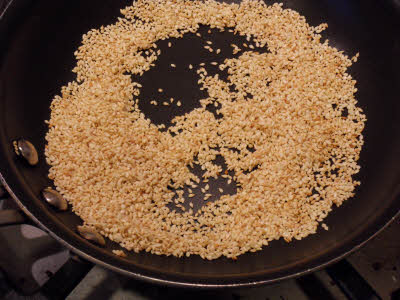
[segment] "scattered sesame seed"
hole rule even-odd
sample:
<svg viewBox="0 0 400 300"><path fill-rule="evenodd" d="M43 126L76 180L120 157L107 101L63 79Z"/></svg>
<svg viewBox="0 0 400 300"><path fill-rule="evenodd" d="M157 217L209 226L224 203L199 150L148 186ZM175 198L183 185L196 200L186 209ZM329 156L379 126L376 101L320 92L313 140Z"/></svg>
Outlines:
<svg viewBox="0 0 400 300"><path fill-rule="evenodd" d="M113 253L118 256L123 257L127 257L126 253L122 250L118 250L116 249L111 251L113 252Z"/></svg>
<svg viewBox="0 0 400 300"><path fill-rule="evenodd" d="M351 197L359 183L353 177L359 170L358 159L363 144L362 133L366 119L355 98L356 82L347 70L358 56L350 58L326 42L320 43L320 34L328 25L310 26L298 12L262 2L244 1L234 5L212 1L158 1L154 7L148 1L138 0L124 10L124 15L114 24L87 33L75 54L78 61L74 69L77 79L62 87L60 95L53 98L45 154L50 167L49 176L72 205L75 212L89 225L93 225L106 236L129 250L179 256L197 255L210 260L224 255L234 259L246 251L259 251L261 245L282 237L287 241L303 238L314 233L333 206L338 206ZM199 89L209 91L210 99L203 99L200 106L189 113L176 117L166 133L146 118L137 103L141 88L124 74L128 72L141 76L155 64L159 50L148 50L160 39L181 38L201 22L215 28L232 27L231 32L256 39L260 47L268 47L269 53L245 52L236 57L227 58L218 66L229 73L227 81L201 71L199 77ZM207 203L194 216L192 209L177 212L167 206L177 194L167 188L172 180L178 189L202 179L189 171L188 165L198 164L206 172L204 178L216 178L221 168L214 163L217 154L224 157L239 188L234 196L228 195ZM214 101L218 102L223 110L223 117L217 120L205 107ZM243 173L255 164L261 166L247 177ZM220 239L228 230L236 239ZM256 151L250 155L244 149L255 144ZM91 135L93 124L101 120L95 135ZM243 231L243 222L251 225L252 231ZM344 107L348 110L348 118L341 117ZM327 193L309 194L314 188ZM232 52L237 53L242 50L235 46ZM186 202L182 195L177 202ZM338 176L331 170L340 170ZM234 93L228 88L235 85ZM271 26L264 26L266 20ZM207 200L212 194L205 194Z"/></svg>
<svg viewBox="0 0 400 300"><path fill-rule="evenodd" d="M242 50L237 46L235 44L231 44L231 45L233 48L233 54L236 54Z"/></svg>

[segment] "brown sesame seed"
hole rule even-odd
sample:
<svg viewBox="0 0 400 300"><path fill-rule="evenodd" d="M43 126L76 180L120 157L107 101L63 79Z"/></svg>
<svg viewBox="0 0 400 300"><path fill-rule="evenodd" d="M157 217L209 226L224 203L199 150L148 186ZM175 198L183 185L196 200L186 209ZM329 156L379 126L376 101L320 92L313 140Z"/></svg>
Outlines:
<svg viewBox="0 0 400 300"><path fill-rule="evenodd" d="M353 196L355 189L360 183L352 177L361 169L357 162L363 144L362 133L366 119L355 98L356 82L347 71L350 65L357 61L358 55L350 58L326 42L320 43L321 33L328 25L310 26L297 12L256 0L233 5L211 1L148 1L138 0L122 11L123 15L116 23L85 33L81 45L75 53L77 63L73 70L77 79L69 82L52 101L45 155L50 166L49 177L72 206L74 211L89 225L95 226L101 233L130 251L181 256L199 255L205 259L215 259L223 255L235 259L246 251L257 251L273 240L282 238L286 241L303 238L315 232L331 210ZM199 72L199 89L208 91L209 97L201 100L199 107L184 115L175 117L173 124L164 132L165 124L157 126L145 117L139 106L140 85L125 73L141 76L153 66L161 52L152 48L158 40L183 37L185 32L195 32L199 23L219 29L233 27L230 31L245 37L248 43L253 37L258 48L269 48L267 54L248 50L232 58L226 58L218 67L229 72L226 81L207 73L205 69ZM204 178L223 176L231 183L232 179L214 161L218 155L223 156L237 186L236 195L225 194L201 207L195 215L180 204L179 211L169 209L167 205L172 202L184 203L185 199L179 192L194 182L199 183L201 179L190 171L189 165L200 165L204 172ZM222 118L217 119L205 107L217 101ZM224 238L222 245L220 238L229 231L235 239ZM234 54L241 52L240 47L232 46ZM345 108L349 116L341 118ZM170 191L172 181L177 192ZM211 198L211 194L205 194L203 199Z"/></svg>

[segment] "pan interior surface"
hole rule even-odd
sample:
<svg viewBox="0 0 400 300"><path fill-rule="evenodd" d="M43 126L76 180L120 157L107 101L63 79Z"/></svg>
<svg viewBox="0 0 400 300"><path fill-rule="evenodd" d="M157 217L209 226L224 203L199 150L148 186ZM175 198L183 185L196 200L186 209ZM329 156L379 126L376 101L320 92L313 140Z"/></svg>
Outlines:
<svg viewBox="0 0 400 300"><path fill-rule="evenodd" d="M197 256L178 258L152 255L147 253L129 253L125 259L113 255L110 250L121 249L118 245L108 240L105 249L99 248L83 240L76 234L75 228L83 222L71 212L55 212L39 198L40 190L52 184L47 175L49 166L45 162L44 153L46 125L43 121L49 119L51 101L54 95L59 94L61 86L74 79L74 75L71 71L75 63L73 53L80 44L82 35L92 28L114 23L119 15L119 9L129 5L131 1L50 1L33 1L13 17L12 8L0 26L10 28L4 37L7 47L1 49L0 116L1 128L0 172L9 187L27 211L51 232L81 254L97 262L102 262L126 274L149 279L165 280L169 282L207 285L240 284L274 280L306 271L317 267L345 254L362 243L375 233L397 213L400 207L400 201L398 197L400 177L400 125L398 97L396 83L400 82L399 66L400 35L396 10L370 1L283 1L285 8L292 8L306 17L308 23L315 26L326 21L329 26L323 36L329 39L331 45L351 56L360 51L359 61L350 68L349 72L357 82L358 91L356 96L367 117L366 127L363 133L365 141L360 160L361 172L356 176L361 183L356 192L356 196L331 212L325 222L330 227L329 231L319 229L317 233L302 240L287 243L282 240L272 242L260 252L243 254L235 261L223 258L212 261L203 260ZM167 68L156 68L154 72L144 75L142 79L144 88L151 87L142 96L149 96L158 88L168 89L174 96L194 99L186 109L193 109L203 96L201 91L193 88L193 79L183 73L171 74ZM160 64L168 64L173 56L181 58L183 62L212 60L206 51L197 55L195 41L186 38L175 42L180 46L168 51L167 41L160 42L160 48L171 54L160 57ZM11 141L22 136L30 141L38 148L40 163L36 168L28 167L14 157ZM155 111L149 103L140 108L155 123L168 123L174 111ZM221 35L221 50L231 47L222 41L226 36Z"/></svg>

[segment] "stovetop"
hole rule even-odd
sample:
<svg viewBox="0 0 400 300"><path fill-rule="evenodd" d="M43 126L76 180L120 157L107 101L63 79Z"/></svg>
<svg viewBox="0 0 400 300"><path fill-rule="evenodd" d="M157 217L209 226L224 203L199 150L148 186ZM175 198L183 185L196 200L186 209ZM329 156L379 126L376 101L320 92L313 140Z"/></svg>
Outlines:
<svg viewBox="0 0 400 300"><path fill-rule="evenodd" d="M276 284L260 287L243 289L210 291L197 291L157 286L132 279L83 261L71 253L45 233L31 224L23 224L27 219L22 216L13 200L0 188L0 299L9 300L35 299L39 300L68 299L111 299L115 300L126 299L221 299L244 300L251 299L274 300L339 299L388 299L400 299L400 219L395 220L379 235L360 250L338 263L323 270L295 279L287 280Z"/></svg>

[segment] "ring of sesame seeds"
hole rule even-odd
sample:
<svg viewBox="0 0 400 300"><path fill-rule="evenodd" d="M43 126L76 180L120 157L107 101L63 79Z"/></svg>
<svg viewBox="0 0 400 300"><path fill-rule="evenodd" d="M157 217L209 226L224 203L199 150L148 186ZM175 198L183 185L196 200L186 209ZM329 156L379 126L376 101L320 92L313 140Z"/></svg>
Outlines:
<svg viewBox="0 0 400 300"><path fill-rule="evenodd" d="M115 24L91 30L83 36L82 44L75 53L77 63L74 69L77 79L62 87L61 94L53 98L45 152L50 168L49 175L59 191L72 205L73 211L89 225L128 250L149 252L160 255L188 256L195 254L207 259L215 259L221 256L233 258L248 251L257 251L274 239L301 239L316 232L318 226L335 205L339 206L354 194L355 187L360 183L352 178L360 169L357 163L363 142L362 133L366 119L354 96L356 83L346 71L359 56L350 58L320 39L326 24L315 27L308 25L304 17L277 4L269 6L261 1L244 1L240 4L219 3L214 1L154 0L139 0L121 11L123 15ZM141 85L132 81L129 74L141 75L152 67L160 53L154 42L171 37L179 38L186 34L195 34L201 24L221 29L231 27L238 33L252 39L261 47L268 47L268 53L260 54L250 47L242 49L238 58L227 59L218 68L229 71L228 82L207 74L206 67L198 69L199 83L208 93L209 97L201 100L201 107L173 120L173 126L162 132L143 115L138 106ZM182 188L200 181L189 169L187 165L200 164L206 178L220 176L221 167L213 163L217 155L223 156L229 170L235 172L233 178L239 187L235 195L224 195L195 212L191 209L186 212L171 211L167 206L178 195L177 203L184 202ZM217 119L204 107L214 103L224 118Z"/></svg>

